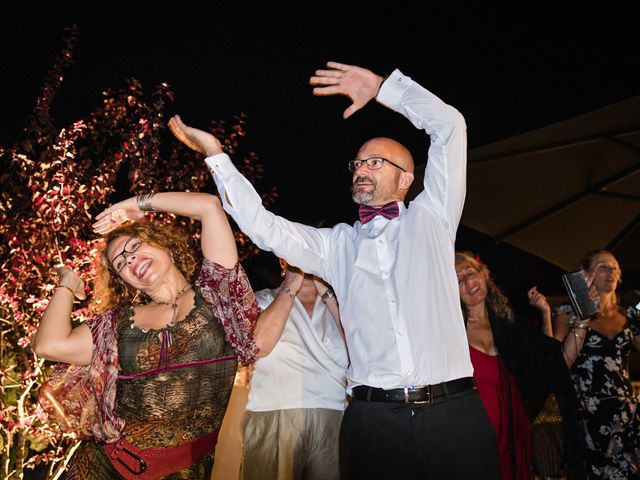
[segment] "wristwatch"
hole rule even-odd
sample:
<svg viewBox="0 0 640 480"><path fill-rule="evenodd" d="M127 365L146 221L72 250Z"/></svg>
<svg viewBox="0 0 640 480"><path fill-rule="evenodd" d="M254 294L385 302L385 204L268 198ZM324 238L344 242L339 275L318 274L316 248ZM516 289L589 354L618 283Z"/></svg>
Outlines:
<svg viewBox="0 0 640 480"><path fill-rule="evenodd" d="M322 301L325 302L329 299L335 296L335 293L333 289L329 287L321 297Z"/></svg>

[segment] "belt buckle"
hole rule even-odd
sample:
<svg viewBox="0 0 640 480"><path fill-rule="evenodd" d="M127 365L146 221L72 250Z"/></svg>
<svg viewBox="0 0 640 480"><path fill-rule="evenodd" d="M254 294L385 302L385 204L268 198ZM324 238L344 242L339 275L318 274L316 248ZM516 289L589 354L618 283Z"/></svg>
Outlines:
<svg viewBox="0 0 640 480"><path fill-rule="evenodd" d="M143 459L127 448L126 448L121 440L118 445L112 453L111 456L133 475L140 475L144 473L147 468L147 464ZM119 452L123 452L129 455L130 457L139 462L138 470L135 470L131 467L119 457Z"/></svg>
<svg viewBox="0 0 640 480"><path fill-rule="evenodd" d="M415 401L410 401L409 398L409 387L404 387L404 402L408 404L408 403L421 404L428 404L432 403L432 400L431 389L429 385L425 386L424 386L426 393L426 398L425 400ZM415 387L411 387L414 388L415 390Z"/></svg>

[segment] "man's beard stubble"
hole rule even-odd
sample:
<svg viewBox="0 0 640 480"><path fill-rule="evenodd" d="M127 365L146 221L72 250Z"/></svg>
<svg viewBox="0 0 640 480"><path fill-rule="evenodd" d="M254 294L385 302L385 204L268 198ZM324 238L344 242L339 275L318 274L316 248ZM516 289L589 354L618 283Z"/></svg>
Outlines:
<svg viewBox="0 0 640 480"><path fill-rule="evenodd" d="M352 198L355 203L360 204L368 205L373 199L375 195L376 191L376 184L375 180L369 177L363 175L356 178L352 185L351 191L352 193ZM360 180L365 180L373 186L373 190L369 191L365 191L360 188L357 184Z"/></svg>

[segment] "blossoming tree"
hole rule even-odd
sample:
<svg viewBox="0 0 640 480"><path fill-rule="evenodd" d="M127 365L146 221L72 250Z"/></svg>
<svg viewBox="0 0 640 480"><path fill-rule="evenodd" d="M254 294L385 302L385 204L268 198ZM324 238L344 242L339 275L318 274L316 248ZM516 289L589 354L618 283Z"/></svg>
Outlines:
<svg viewBox="0 0 640 480"><path fill-rule="evenodd" d="M57 128L51 113L51 107L69 66L78 36L77 27L65 31L64 45L45 79L34 110L19 140L11 147L0 147L0 258L2 273L0 280L0 334L2 338L2 353L0 369L0 447L1 451L0 478L24 478L26 469L45 470L46 478L58 478L79 442L48 422L46 414L37 402L37 391L53 366L34 355L29 342L56 283L53 267L60 262L72 267L86 280L88 300L77 304L73 314L74 322L83 322L92 312L90 293L93 274L93 264L99 241L91 231L92 217L111 203L110 197L127 187L131 195L160 190L199 191L212 184L202 161L176 141L170 142L163 117L166 103L172 100L172 92L167 84L160 84L148 95L139 82L131 78L125 88L103 91L102 104L83 118L64 128ZM245 117L239 114L228 123L220 121L212 123L211 131L223 140L225 150L241 160L238 166L249 179L255 182L263 177L263 169L255 154L244 147ZM258 250L241 232L236 231L241 259L247 259ZM196 236L198 226L186 219L174 219ZM275 187L263 196L267 205L277 198ZM123 181L124 176L118 172L128 172L128 181ZM168 221L167 216L160 216L158 221Z"/></svg>

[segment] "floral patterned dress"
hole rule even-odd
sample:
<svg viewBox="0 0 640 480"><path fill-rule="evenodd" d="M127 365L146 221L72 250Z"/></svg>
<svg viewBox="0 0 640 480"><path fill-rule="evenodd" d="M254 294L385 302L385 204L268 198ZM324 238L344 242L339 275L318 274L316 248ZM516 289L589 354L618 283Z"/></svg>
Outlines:
<svg viewBox="0 0 640 480"><path fill-rule="evenodd" d="M583 347L572 368L572 375L580 402L580 412L585 429L587 452L587 466L590 478L617 480L640 479L640 413L637 408L637 400L633 395L628 368L629 357L633 348L633 337L640 335L640 317L637 310L630 308L627 312L627 321L622 331L611 339L591 329L587 333ZM564 307L558 312L572 314L570 307Z"/></svg>

